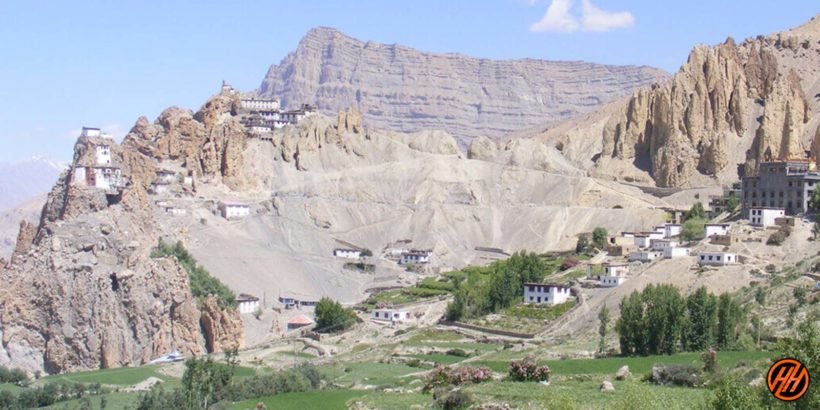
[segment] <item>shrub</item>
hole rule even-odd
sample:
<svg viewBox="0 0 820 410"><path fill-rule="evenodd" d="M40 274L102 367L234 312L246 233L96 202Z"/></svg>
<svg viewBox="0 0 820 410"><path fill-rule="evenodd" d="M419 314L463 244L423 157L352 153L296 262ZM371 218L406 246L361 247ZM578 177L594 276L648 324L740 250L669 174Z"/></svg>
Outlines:
<svg viewBox="0 0 820 410"><path fill-rule="evenodd" d="M468 408L473 402L473 398L470 394L459 389L450 390L443 388L434 389L433 396L435 407L447 410L451 410Z"/></svg>
<svg viewBox="0 0 820 410"><path fill-rule="evenodd" d="M769 245L778 246L782 244L785 239L785 236L779 231L772 233L767 240L766 244Z"/></svg>
<svg viewBox="0 0 820 410"><path fill-rule="evenodd" d="M5 383L21 384L29 380L26 374L22 370L18 369L11 369L1 366L0 367L0 384Z"/></svg>
<svg viewBox="0 0 820 410"><path fill-rule="evenodd" d="M767 273L772 274L776 272L776 266L773 264L768 264L765 268L765 270Z"/></svg>
<svg viewBox="0 0 820 410"><path fill-rule="evenodd" d="M509 377L514 381L548 381L551 371L548 366L538 366L533 356L529 355L520 360L511 362L508 371Z"/></svg>
<svg viewBox="0 0 820 410"><path fill-rule="evenodd" d="M700 372L696 367L685 365L655 365L652 369L650 381L656 384L663 385L667 385L691 387L699 386L703 384L703 380Z"/></svg>
<svg viewBox="0 0 820 410"><path fill-rule="evenodd" d="M758 399L756 392L743 381L730 376L721 378L715 385L709 403L711 408L718 410L746 409L751 410L765 408Z"/></svg>
<svg viewBox="0 0 820 410"><path fill-rule="evenodd" d="M454 368L438 365L428 374L423 391L430 391L440 387L451 386L459 386L470 383L481 383L492 379L492 372L489 368L483 367L464 367Z"/></svg>
<svg viewBox="0 0 820 410"><path fill-rule="evenodd" d="M593 242L599 249L603 249L606 244L606 240L608 233L606 229L601 227L596 227L593 231L592 236Z"/></svg>
<svg viewBox="0 0 820 410"><path fill-rule="evenodd" d="M411 359L405 362L405 365L409 367L420 368L421 366L421 361L418 359L414 359Z"/></svg>
<svg viewBox="0 0 820 410"><path fill-rule="evenodd" d="M561 262L560 268L562 271L565 270L572 268L580 264L580 262L578 258L574 256L571 256L566 258Z"/></svg>
<svg viewBox="0 0 820 410"><path fill-rule="evenodd" d="M701 359L704 364L703 372L714 373L718 370L718 365L717 354L714 349L709 349L709 350L701 354Z"/></svg>
<svg viewBox="0 0 820 410"><path fill-rule="evenodd" d="M446 351L446 355L460 357L468 357L471 355L470 354L462 349L456 348L454 348Z"/></svg>

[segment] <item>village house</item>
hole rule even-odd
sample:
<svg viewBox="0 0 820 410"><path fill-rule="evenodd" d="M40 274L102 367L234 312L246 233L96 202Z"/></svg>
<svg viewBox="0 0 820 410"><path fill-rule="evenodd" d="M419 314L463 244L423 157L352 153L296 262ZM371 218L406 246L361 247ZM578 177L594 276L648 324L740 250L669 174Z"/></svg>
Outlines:
<svg viewBox="0 0 820 410"><path fill-rule="evenodd" d="M240 100L241 108L249 110L272 111L278 111L280 108L280 101L277 99L267 99L252 97L248 98L243 98Z"/></svg>
<svg viewBox="0 0 820 410"><path fill-rule="evenodd" d="M749 208L749 219L751 225L763 227L775 226L776 219L780 218L785 216L785 210L781 208Z"/></svg>
<svg viewBox="0 0 820 410"><path fill-rule="evenodd" d="M620 285L626 280L629 269L628 263L603 263L604 273L600 278L600 286L605 287L615 287Z"/></svg>
<svg viewBox="0 0 820 410"><path fill-rule="evenodd" d="M166 213L168 213L174 216L177 216L186 215L187 213L186 209L178 207L177 207L170 206L165 208Z"/></svg>
<svg viewBox="0 0 820 410"><path fill-rule="evenodd" d="M411 250L401 254L399 264L403 265L410 264L424 264L429 262L430 256L433 252L430 250Z"/></svg>
<svg viewBox="0 0 820 410"><path fill-rule="evenodd" d="M698 256L698 263L701 265L722 266L732 264L736 264L740 262L737 255L733 253L723 252L701 252Z"/></svg>
<svg viewBox="0 0 820 410"><path fill-rule="evenodd" d="M659 259L663 256L663 253L661 252L649 250L643 250L639 251L631 252L628 257L628 260L631 261L650 262L654 260Z"/></svg>
<svg viewBox="0 0 820 410"><path fill-rule="evenodd" d="M248 204L237 202L222 201L219 205L219 209L222 216L226 219L233 219L247 217L250 213L250 208Z"/></svg>
<svg viewBox="0 0 820 410"><path fill-rule="evenodd" d="M645 232L634 234L633 238L635 246L639 248L647 248L651 247L651 240L656 239L664 239L664 233L656 231L651 231L649 232Z"/></svg>
<svg viewBox="0 0 820 410"><path fill-rule="evenodd" d="M664 227L664 237L666 238L670 238L678 236L681 232L683 227L679 224L666 223L668 224L663 225Z"/></svg>
<svg viewBox="0 0 820 410"><path fill-rule="evenodd" d="M730 224L720 223L706 223L705 226L705 237L710 238L715 235L728 235L730 228Z"/></svg>
<svg viewBox="0 0 820 410"><path fill-rule="evenodd" d="M236 300L238 304L238 308L241 314L253 313L260 308L260 303L259 298L249 294L240 293Z"/></svg>
<svg viewBox="0 0 820 410"><path fill-rule="evenodd" d="M556 284L534 283L524 283L524 303L529 303L555 305L566 302L571 296L570 288L564 285Z"/></svg>
<svg viewBox="0 0 820 410"><path fill-rule="evenodd" d="M665 259L669 259L682 257L686 257L690 256L690 248L682 247L668 247L663 249L663 256Z"/></svg>
<svg viewBox="0 0 820 410"><path fill-rule="evenodd" d="M305 327L313 325L315 322L311 319L305 315L300 314L293 317L288 320L287 325L288 330L291 330Z"/></svg>
<svg viewBox="0 0 820 410"><path fill-rule="evenodd" d="M318 304L318 298L312 297L310 296L287 293L278 297L279 302L282 303L285 309L293 309L291 308L301 309L301 307L312 307Z"/></svg>
<svg viewBox="0 0 820 410"><path fill-rule="evenodd" d="M729 246L733 243L739 242L739 238L735 237L730 234L722 235L717 234L710 236L710 244Z"/></svg>
<svg viewBox="0 0 820 410"><path fill-rule="evenodd" d="M669 239L652 239L650 241L652 249L658 251L663 251L668 248L674 248L679 246L679 242L675 240Z"/></svg>
<svg viewBox="0 0 820 410"><path fill-rule="evenodd" d="M350 259L360 259L362 250L354 249L336 248L333 252L334 256L336 257Z"/></svg>
<svg viewBox="0 0 820 410"><path fill-rule="evenodd" d="M410 314L406 311L394 310L396 309L383 308L385 309L374 309L372 317L374 320L393 323L400 322L405 322L411 319Z"/></svg>

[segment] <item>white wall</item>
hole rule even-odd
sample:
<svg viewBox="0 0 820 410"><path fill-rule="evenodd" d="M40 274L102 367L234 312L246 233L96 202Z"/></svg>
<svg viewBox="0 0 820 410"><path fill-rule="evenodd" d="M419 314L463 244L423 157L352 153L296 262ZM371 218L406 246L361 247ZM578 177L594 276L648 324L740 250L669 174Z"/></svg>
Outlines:
<svg viewBox="0 0 820 410"><path fill-rule="evenodd" d="M714 235L726 235L729 231L728 226L716 225L705 225L705 236L710 237Z"/></svg>
<svg viewBox="0 0 820 410"><path fill-rule="evenodd" d="M664 249L664 258L668 259L673 258L690 256L690 249L682 247L671 247Z"/></svg>
<svg viewBox="0 0 820 410"><path fill-rule="evenodd" d="M222 208L222 212L223 216L227 219L236 218L240 218L249 215L250 211L249 206L235 205L231 205L225 204Z"/></svg>
<svg viewBox="0 0 820 410"><path fill-rule="evenodd" d="M239 303L239 309L240 313L244 314L251 313L255 312L260 305L260 303L257 299L257 301L244 301Z"/></svg>
<svg viewBox="0 0 820 410"><path fill-rule="evenodd" d="M569 288L558 287L554 286L544 285L524 285L524 303L538 303L554 305L565 302L572 296ZM530 290L530 286L534 286L534 290ZM539 303L539 297L541 298Z"/></svg>

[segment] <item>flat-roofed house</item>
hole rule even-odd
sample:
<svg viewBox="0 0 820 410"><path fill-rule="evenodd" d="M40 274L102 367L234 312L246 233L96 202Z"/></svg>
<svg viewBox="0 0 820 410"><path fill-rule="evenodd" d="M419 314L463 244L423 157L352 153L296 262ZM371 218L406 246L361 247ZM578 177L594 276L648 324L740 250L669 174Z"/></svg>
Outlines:
<svg viewBox="0 0 820 410"><path fill-rule="evenodd" d="M237 298L238 306L240 313L245 314L250 313L254 313L260 306L259 298L249 294L240 293Z"/></svg>
<svg viewBox="0 0 820 410"><path fill-rule="evenodd" d="M626 280L629 269L628 263L603 263L604 273L600 278L600 286L605 287L614 287L621 284Z"/></svg>
<svg viewBox="0 0 820 410"><path fill-rule="evenodd" d="M698 256L698 262L700 265L721 266L740 263L737 255L733 253L723 252L701 252Z"/></svg>
<svg viewBox="0 0 820 410"><path fill-rule="evenodd" d="M247 217L250 213L250 206L246 203L230 201L222 201L219 205L219 209L223 217L227 219L233 219Z"/></svg>
<svg viewBox="0 0 820 410"><path fill-rule="evenodd" d="M728 235L730 228L730 224L721 223L717 223L713 224L704 224L705 230L705 237L710 238L715 235Z"/></svg>
<svg viewBox="0 0 820 410"><path fill-rule="evenodd" d="M571 289L567 286L558 284L536 283L524 283L524 303L556 305L566 302L571 296Z"/></svg>

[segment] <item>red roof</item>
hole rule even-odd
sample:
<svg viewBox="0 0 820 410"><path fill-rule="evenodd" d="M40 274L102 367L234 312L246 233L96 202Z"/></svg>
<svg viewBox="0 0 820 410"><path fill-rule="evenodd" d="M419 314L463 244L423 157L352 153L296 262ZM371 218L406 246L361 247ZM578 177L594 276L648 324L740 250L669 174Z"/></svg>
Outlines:
<svg viewBox="0 0 820 410"><path fill-rule="evenodd" d="M289 320L288 323L290 325L309 325L315 323L311 319L304 315L297 315Z"/></svg>

